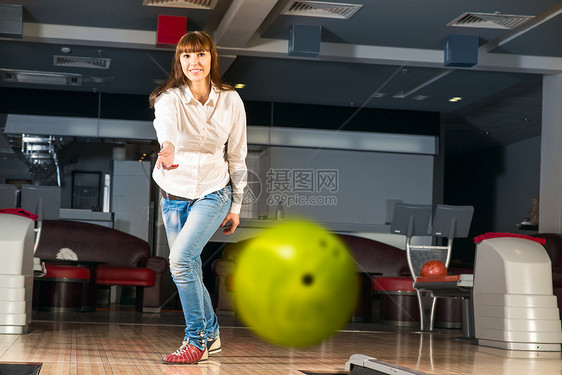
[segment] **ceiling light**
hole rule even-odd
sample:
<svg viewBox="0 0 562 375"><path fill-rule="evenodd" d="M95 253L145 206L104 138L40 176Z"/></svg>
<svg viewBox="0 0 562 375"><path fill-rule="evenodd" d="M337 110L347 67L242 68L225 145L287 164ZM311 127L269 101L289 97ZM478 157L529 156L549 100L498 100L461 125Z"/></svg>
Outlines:
<svg viewBox="0 0 562 375"><path fill-rule="evenodd" d="M238 83L237 85L236 83L234 87L237 89L241 89L245 88L245 84L241 83Z"/></svg>
<svg viewBox="0 0 562 375"><path fill-rule="evenodd" d="M387 95L386 93L376 92L372 95L372 98L382 98L386 96Z"/></svg>
<svg viewBox="0 0 562 375"><path fill-rule="evenodd" d="M449 102L458 102L462 100L462 98L460 97L453 97L449 99Z"/></svg>
<svg viewBox="0 0 562 375"><path fill-rule="evenodd" d="M431 96L423 95L417 95L413 97L412 96L412 100L415 100L420 101L425 100Z"/></svg>

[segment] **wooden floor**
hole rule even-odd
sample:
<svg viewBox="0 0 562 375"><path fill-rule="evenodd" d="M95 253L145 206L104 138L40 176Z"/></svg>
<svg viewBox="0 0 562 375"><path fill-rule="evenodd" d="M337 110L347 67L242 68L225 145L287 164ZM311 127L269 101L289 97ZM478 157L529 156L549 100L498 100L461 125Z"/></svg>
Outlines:
<svg viewBox="0 0 562 375"><path fill-rule="evenodd" d="M480 347L468 341L451 339L460 335L460 330L451 330L432 333L417 333L409 329L391 330L380 326L353 324L319 346L302 350L275 347L260 340L230 317L221 317L222 352L210 357L206 363L194 365L166 365L160 363L161 355L175 350L181 343L182 334L181 313L153 314L95 312L64 316L40 317L32 321L27 335L0 335L0 363L43 363L40 375L101 374L180 374L199 375L286 374L303 375L302 371L340 374L344 373L345 362L354 354L363 354L385 362L427 374L476 374L497 375L562 374L562 357L560 353L516 352Z"/></svg>

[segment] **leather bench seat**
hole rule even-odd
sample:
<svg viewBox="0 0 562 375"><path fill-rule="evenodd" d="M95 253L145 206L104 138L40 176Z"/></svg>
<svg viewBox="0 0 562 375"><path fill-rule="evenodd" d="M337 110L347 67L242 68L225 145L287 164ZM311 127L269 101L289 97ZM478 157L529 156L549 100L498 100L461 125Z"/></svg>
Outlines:
<svg viewBox="0 0 562 375"><path fill-rule="evenodd" d="M384 303L386 302L385 309L381 312L384 320L388 323L393 323L404 319L408 322L411 321L410 317L416 317L419 321L419 312L414 312L412 304L416 296L412 278L408 277L378 277L373 280L373 290L378 294L385 295L392 295L395 297L383 297ZM462 319L461 300L452 298L438 298L435 313L435 326L442 328L462 328ZM449 270L451 274L473 274L472 268L455 268L451 267ZM391 304L399 304L404 311L398 312ZM416 298L415 308L419 309ZM403 322L396 325L404 325ZM400 299L399 295L405 296Z"/></svg>
<svg viewBox="0 0 562 375"><path fill-rule="evenodd" d="M65 265L48 265L46 268L46 273L43 279L55 279L63 281L70 281L74 280L77 281L90 280L90 272L88 268L82 267L73 266Z"/></svg>
<svg viewBox="0 0 562 375"><path fill-rule="evenodd" d="M407 272L408 265L405 251L385 243L370 239L352 235L342 234L337 234L338 238L347 246L357 266L359 277L359 290L360 296L352 321L371 321L373 313L373 278L380 277L395 277L399 278ZM214 261L212 267L216 276L217 298L216 310L220 313L228 314L233 312L232 297L233 290L232 281L232 275L235 269L237 258L241 251L251 239L228 244L223 250L223 257ZM411 288L413 283L411 278L406 277L409 281Z"/></svg>
<svg viewBox="0 0 562 375"><path fill-rule="evenodd" d="M98 267L97 276L97 285L111 285L134 286L138 286L149 287L154 285L156 274L153 269L137 267L138 268L126 267L118 267L102 265Z"/></svg>
<svg viewBox="0 0 562 375"><path fill-rule="evenodd" d="M413 282L412 278L408 276L409 277L375 277L373 280L373 289L377 292L386 292L395 294L399 294L401 292L415 292L415 289L413 287Z"/></svg>
<svg viewBox="0 0 562 375"><path fill-rule="evenodd" d="M89 268L94 277L91 297L88 305L95 308L96 304L95 286L119 286L136 287L136 309L148 312L159 311L161 307L161 299L163 275L168 268L168 261L164 258L152 255L152 251L148 242L124 232L98 225L80 222L61 220L44 220L40 239L35 256L43 260L48 265L59 267L57 255L62 248L70 249L76 254L76 258L85 265L89 263L98 266ZM75 264L68 267L76 267Z"/></svg>
<svg viewBox="0 0 562 375"><path fill-rule="evenodd" d="M41 310L61 312L80 311L83 307L84 295L88 294L88 286L91 276L90 270L84 267L67 265L46 264L46 274L34 282L34 289L33 306Z"/></svg>

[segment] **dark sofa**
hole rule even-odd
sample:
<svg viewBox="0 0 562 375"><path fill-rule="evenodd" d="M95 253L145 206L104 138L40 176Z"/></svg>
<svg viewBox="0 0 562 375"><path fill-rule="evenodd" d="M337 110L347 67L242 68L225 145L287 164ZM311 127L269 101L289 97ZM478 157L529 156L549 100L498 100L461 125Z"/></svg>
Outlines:
<svg viewBox="0 0 562 375"><path fill-rule="evenodd" d="M358 268L360 280L360 296L353 319L355 321L370 321L372 314L372 301L375 291L375 279L378 277L399 277L409 274L406 252L393 246L378 241L356 236L341 234L337 236L346 244L352 255Z"/></svg>
<svg viewBox="0 0 562 375"><path fill-rule="evenodd" d="M408 266L406 252L393 246L377 241L361 237L350 235L339 234L338 236L348 247L357 265L360 279L360 298L354 316L354 320L361 321L369 321L372 315L371 306L373 295L373 278L378 276L397 277L408 273ZM216 309L218 313L232 313L232 289L231 282L235 262L240 250L243 249L248 240L230 244L225 247L222 258L214 261L212 267L217 280L216 285Z"/></svg>
<svg viewBox="0 0 562 375"><path fill-rule="evenodd" d="M159 311L161 304L162 276L168 267L167 260L161 257L151 256L151 250L149 245L146 241L121 231L93 224L72 221L58 220L44 220L42 226L41 236L35 256L46 262L47 269L51 267L56 267L57 263L47 261L54 259L61 248L69 248L77 254L79 261L103 262L97 267L96 285L137 286L136 301L137 309L147 311Z"/></svg>

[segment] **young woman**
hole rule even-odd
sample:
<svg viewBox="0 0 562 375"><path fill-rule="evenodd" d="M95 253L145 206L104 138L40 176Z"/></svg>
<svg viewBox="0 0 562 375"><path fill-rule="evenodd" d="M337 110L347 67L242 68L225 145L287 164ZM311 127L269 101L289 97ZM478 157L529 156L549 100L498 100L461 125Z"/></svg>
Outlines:
<svg viewBox="0 0 562 375"><path fill-rule="evenodd" d="M170 250L170 269L179 294L186 322L185 336L181 346L176 352L163 356L162 361L168 363L194 363L207 359L208 355L221 350L218 321L213 309L209 294L203 283L202 266L200 256L203 248L218 227L223 227L224 234L232 234L238 225L243 191L246 184L246 118L243 104L238 94L232 87L221 82L216 47L210 36L203 32L196 31L185 34L177 44L170 75L166 81L151 93L150 102L155 110L154 126L161 147L152 176L162 191L162 212Z"/></svg>

